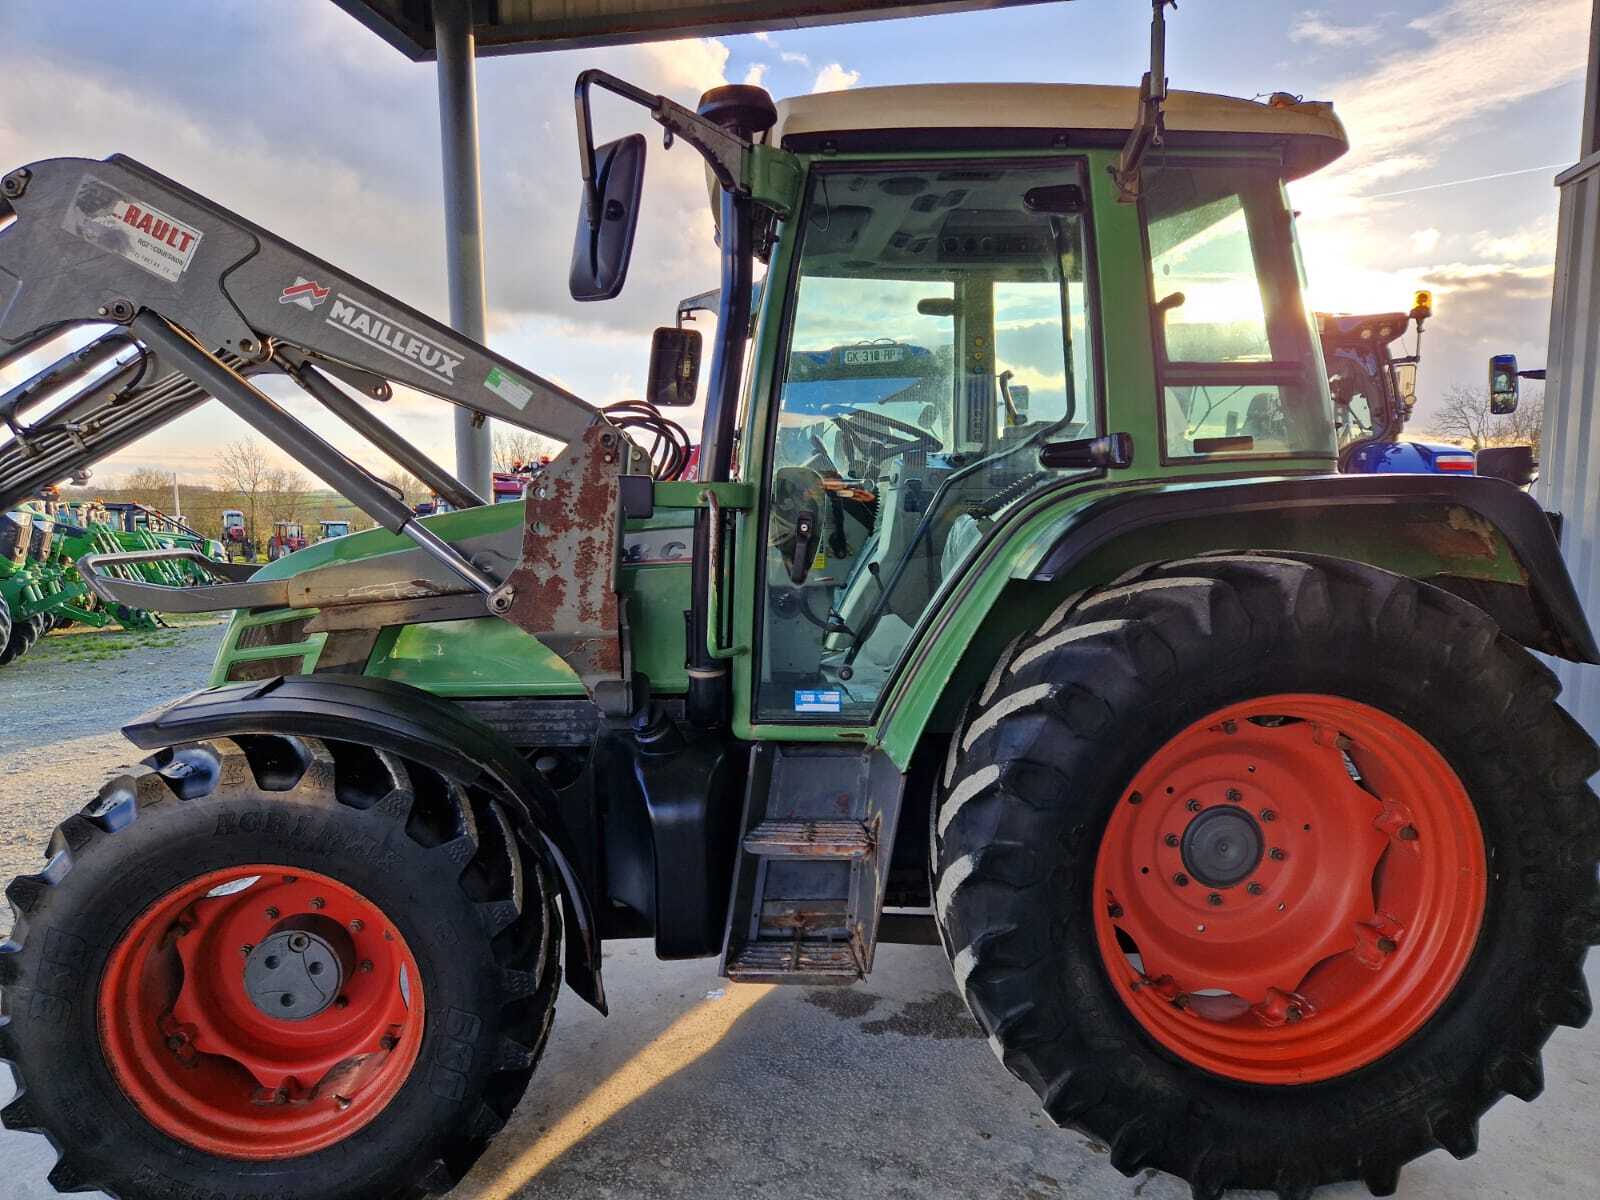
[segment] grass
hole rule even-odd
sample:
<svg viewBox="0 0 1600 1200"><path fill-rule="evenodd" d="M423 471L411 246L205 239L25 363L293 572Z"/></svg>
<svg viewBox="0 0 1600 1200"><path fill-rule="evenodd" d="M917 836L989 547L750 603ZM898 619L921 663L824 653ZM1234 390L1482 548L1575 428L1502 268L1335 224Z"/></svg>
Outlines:
<svg viewBox="0 0 1600 1200"><path fill-rule="evenodd" d="M97 662L114 660L134 651L172 649L182 644L182 633L187 629L221 624L226 618L215 614L190 614L167 618L173 627L147 630L129 630L114 626L99 630L79 626L47 637L32 653L44 651L66 662Z"/></svg>

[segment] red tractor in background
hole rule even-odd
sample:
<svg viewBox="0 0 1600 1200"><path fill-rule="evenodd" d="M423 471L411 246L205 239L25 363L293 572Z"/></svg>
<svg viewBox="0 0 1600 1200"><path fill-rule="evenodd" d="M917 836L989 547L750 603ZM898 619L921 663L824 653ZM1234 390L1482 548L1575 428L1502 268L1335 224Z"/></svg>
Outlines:
<svg viewBox="0 0 1600 1200"><path fill-rule="evenodd" d="M255 560L255 546L243 512L235 509L227 509L222 514L221 540L223 544L227 561L231 562L240 561L249 562Z"/></svg>
<svg viewBox="0 0 1600 1200"><path fill-rule="evenodd" d="M267 556L269 562L306 547L310 544L304 532L303 526L298 522L280 520L274 523L274 532L268 543Z"/></svg>

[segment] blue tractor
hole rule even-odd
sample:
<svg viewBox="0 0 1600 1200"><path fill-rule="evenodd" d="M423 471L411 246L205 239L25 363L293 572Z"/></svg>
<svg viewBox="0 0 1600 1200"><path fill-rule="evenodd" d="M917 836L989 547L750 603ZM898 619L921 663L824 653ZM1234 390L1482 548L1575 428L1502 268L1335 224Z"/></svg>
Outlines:
<svg viewBox="0 0 1600 1200"><path fill-rule="evenodd" d="M1402 439L1403 430L1413 411L1422 329L1431 312L1431 294L1418 291L1411 311L1362 315L1318 314L1318 325L1335 408L1340 470L1347 473L1407 473L1474 474L1477 466L1474 451L1453 444ZM1408 355L1395 355L1390 351L1413 323L1416 328L1416 351Z"/></svg>

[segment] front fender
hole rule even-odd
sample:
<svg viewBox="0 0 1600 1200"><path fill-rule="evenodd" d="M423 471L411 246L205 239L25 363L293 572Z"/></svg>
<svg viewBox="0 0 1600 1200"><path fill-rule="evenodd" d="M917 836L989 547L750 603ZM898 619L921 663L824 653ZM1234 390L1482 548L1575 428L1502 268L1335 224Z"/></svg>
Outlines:
<svg viewBox="0 0 1600 1200"><path fill-rule="evenodd" d="M547 855L561 882L569 933L565 958L567 980L577 994L604 1013L607 1009L601 971L600 941L589 890L573 866L578 858L549 786L503 738L450 701L390 680L351 676L294 676L258 682L235 683L196 692L142 716L123 728L124 735L142 749L156 749L178 743L239 734L294 735L352 741L382 749L436 770L468 786L484 786L504 796L520 836Z"/></svg>

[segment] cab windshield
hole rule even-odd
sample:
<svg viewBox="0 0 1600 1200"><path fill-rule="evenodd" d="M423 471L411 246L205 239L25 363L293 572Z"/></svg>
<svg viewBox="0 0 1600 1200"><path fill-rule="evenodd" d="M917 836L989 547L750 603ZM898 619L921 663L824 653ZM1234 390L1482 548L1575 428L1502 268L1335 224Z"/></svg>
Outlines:
<svg viewBox="0 0 1600 1200"><path fill-rule="evenodd" d="M995 524L1036 492L1073 474L1040 467L1041 443L1096 435L1098 431L1083 175L1078 162L1029 163L835 168L815 174L800 222L800 256L774 433L758 719L863 719L873 707L918 620Z"/></svg>

